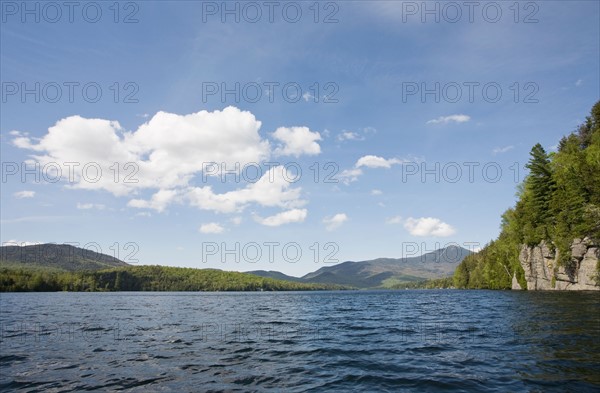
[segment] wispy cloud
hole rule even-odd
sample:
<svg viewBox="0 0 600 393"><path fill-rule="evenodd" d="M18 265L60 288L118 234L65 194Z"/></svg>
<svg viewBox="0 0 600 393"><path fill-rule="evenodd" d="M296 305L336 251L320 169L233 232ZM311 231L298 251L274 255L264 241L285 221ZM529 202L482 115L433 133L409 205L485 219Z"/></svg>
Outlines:
<svg viewBox="0 0 600 393"><path fill-rule="evenodd" d="M402 217L400 216L394 216L386 219L386 224L400 224L402 221Z"/></svg>
<svg viewBox="0 0 600 393"><path fill-rule="evenodd" d="M20 199L29 198L33 198L35 195L35 191L31 191L25 190L24 191L20 191L13 194L14 197Z"/></svg>
<svg viewBox="0 0 600 393"><path fill-rule="evenodd" d="M426 122L426 124L437 124L460 123L464 123L470 121L471 117L467 115L461 114L453 114L455 115L443 116L439 117L436 119L432 119Z"/></svg>
<svg viewBox="0 0 600 393"><path fill-rule="evenodd" d="M105 209L105 205L101 204L87 203L77 203L77 209L82 210L89 210L94 209L99 210L103 210Z"/></svg>
<svg viewBox="0 0 600 393"><path fill-rule="evenodd" d="M68 216L24 216L26 217L21 217L9 219L0 219L0 223L5 224L15 223L30 222L56 221L59 221L68 218L73 218Z"/></svg>
<svg viewBox="0 0 600 393"><path fill-rule="evenodd" d="M376 131L376 129L372 127L366 127L357 131L352 131L344 130L336 136L339 142L350 141L364 141L367 137L368 134L374 134Z"/></svg>
<svg viewBox="0 0 600 393"><path fill-rule="evenodd" d="M505 153L515 148L514 147L513 145L509 145L507 146L501 147L497 147L492 150L493 154L498 154Z"/></svg>
<svg viewBox="0 0 600 393"><path fill-rule="evenodd" d="M357 141L364 140L364 137L355 132L349 131L344 131L337 135L337 140L341 142L342 141Z"/></svg>
<svg viewBox="0 0 600 393"><path fill-rule="evenodd" d="M310 92L307 92L303 94L302 97L306 103L315 98Z"/></svg>
<svg viewBox="0 0 600 393"><path fill-rule="evenodd" d="M26 246L44 244L40 242L25 241L9 240L8 241L2 242L2 246L19 246L21 247Z"/></svg>

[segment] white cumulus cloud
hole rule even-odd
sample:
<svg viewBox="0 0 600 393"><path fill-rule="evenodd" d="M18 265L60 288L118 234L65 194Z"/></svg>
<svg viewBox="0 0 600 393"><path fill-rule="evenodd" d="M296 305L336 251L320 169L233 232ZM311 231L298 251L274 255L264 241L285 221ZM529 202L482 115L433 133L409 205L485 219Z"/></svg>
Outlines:
<svg viewBox="0 0 600 393"><path fill-rule="evenodd" d="M256 182L245 182L233 190L217 193L209 185L197 186L193 184L202 175L216 176L214 169L243 167L266 161L275 154L296 156L320 154L321 135L304 127L278 128L272 135L278 146L273 145L259 134L261 124L252 113L231 106L222 110L204 111L182 115L162 111L148 117L146 122L133 131L123 129L117 121L72 116L59 120L40 138L29 137L27 133L17 131L11 132L12 142L15 146L32 151L28 162L44 164L55 163L60 165L67 188L108 191L116 196L131 196L127 206L134 208L152 209L162 213L173 202L186 203L195 207L220 213L235 213L252 204L269 207L279 207L285 210L296 209L307 203L300 198L301 188L291 186L290 179L296 178L286 172L284 167L271 168ZM213 163L210 174L203 173L209 163Z"/></svg>
<svg viewBox="0 0 600 393"><path fill-rule="evenodd" d="M385 158L373 155L367 155L362 157L356 162L355 167L358 168L362 167L375 168L391 168L392 165L399 164L403 162L402 160L396 158L386 159Z"/></svg>
<svg viewBox="0 0 600 393"><path fill-rule="evenodd" d="M151 196L151 200L133 199L128 202L128 206L136 208L140 208L151 209L161 212L165 210L167 206L171 203L178 194L176 190L160 190Z"/></svg>
<svg viewBox="0 0 600 393"><path fill-rule="evenodd" d="M292 209L287 211L286 211L264 218L258 216L254 216L255 221L263 225L268 226L276 227L284 224L293 223L298 223L303 222L307 216L307 209Z"/></svg>
<svg viewBox="0 0 600 393"><path fill-rule="evenodd" d="M39 140L21 136L12 140L16 146L34 151L32 158L42 165L53 162L61 165L63 174L73 173L74 179L72 187L77 188L109 191L115 195L129 195L140 189L156 188L165 189L187 186L193 177L202 171L203 163L211 162L224 163L231 168L237 163L259 162L270 155L270 144L258 134L261 124L251 113L234 107L228 107L223 110L211 112L203 111L187 115L159 112L135 131L124 131L118 122L101 119L91 119L75 116L64 118L48 129L48 133ZM96 181L90 181L90 177L95 177L97 167L103 175ZM115 182L116 168L120 171ZM74 163L71 168L64 163ZM88 166L87 174L82 170Z"/></svg>
<svg viewBox="0 0 600 393"><path fill-rule="evenodd" d="M325 217L323 220L324 225L325 223L327 231L332 231L338 228L344 223L348 220L348 216L344 213L338 213L331 217Z"/></svg>
<svg viewBox="0 0 600 393"><path fill-rule="evenodd" d="M213 222L210 223L202 224L199 229L199 233L200 232L204 234L220 234L224 232L224 229L220 224Z"/></svg>
<svg viewBox="0 0 600 393"><path fill-rule="evenodd" d="M357 181L359 177L363 174L362 170L357 168L353 168L351 169L343 170L339 175L340 180L345 184L348 184L352 182Z"/></svg>
<svg viewBox="0 0 600 393"><path fill-rule="evenodd" d="M273 137L280 142L279 146L275 149L274 154L281 156L293 156L297 157L304 154L309 155L316 155L321 153L320 145L316 142L322 140L322 139L319 133L310 131L308 127L293 127L289 128L285 127L280 127L273 133Z"/></svg>
<svg viewBox="0 0 600 393"><path fill-rule="evenodd" d="M291 183L287 181L291 176L282 165L272 168L264 174L257 182L249 184L244 188L239 189L220 194L214 193L211 186L189 188L184 196L192 205L204 210L209 210L224 213L233 213L243 211L248 204L254 203L266 207L280 207L285 209L301 207L307 202L300 198L301 188L292 188Z"/></svg>
<svg viewBox="0 0 600 393"><path fill-rule="evenodd" d="M455 233L455 229L453 227L437 218L428 217L416 218L409 217L404 224L405 229L407 229L412 236L430 236L445 237L450 236Z"/></svg>
<svg viewBox="0 0 600 393"><path fill-rule="evenodd" d="M409 162L406 160L395 158L386 159L382 157L374 155L365 155L358 159L353 168L344 170L339 174L339 178L344 184L348 184L357 180L363 174L363 170L360 168L381 168L390 169L394 165Z"/></svg>

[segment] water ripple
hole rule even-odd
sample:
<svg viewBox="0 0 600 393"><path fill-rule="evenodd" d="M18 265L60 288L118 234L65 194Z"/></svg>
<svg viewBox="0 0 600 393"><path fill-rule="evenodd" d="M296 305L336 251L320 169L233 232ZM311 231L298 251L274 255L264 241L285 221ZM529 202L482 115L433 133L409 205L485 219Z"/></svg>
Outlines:
<svg viewBox="0 0 600 393"><path fill-rule="evenodd" d="M0 320L2 335L0 343L0 390L22 392L130 391L135 392L249 391L298 392L359 392L452 391L460 392L549 391L591 392L600 390L600 293L549 293L440 290L436 291L381 291L298 293L108 293L2 294Z"/></svg>

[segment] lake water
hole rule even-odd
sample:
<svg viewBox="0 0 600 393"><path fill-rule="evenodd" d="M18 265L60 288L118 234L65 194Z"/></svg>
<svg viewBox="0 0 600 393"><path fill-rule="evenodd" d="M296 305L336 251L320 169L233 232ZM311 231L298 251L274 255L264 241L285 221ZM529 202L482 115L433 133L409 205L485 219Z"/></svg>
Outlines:
<svg viewBox="0 0 600 393"><path fill-rule="evenodd" d="M288 392L321 391L397 392L408 391L526 391L537 392L560 391L583 392L600 391L600 293L430 290L392 291L261 293L1 293L0 391L52 392L125 390L134 392L275 391Z"/></svg>

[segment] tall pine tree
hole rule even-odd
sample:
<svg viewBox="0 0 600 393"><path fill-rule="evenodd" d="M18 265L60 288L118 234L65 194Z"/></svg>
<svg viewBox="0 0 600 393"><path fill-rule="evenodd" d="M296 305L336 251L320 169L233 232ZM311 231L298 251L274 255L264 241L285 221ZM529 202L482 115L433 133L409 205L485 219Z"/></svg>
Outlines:
<svg viewBox="0 0 600 393"><path fill-rule="evenodd" d="M545 240L550 238L549 227L551 224L551 218L550 203L555 187L550 159L543 147L538 143L531 149L529 161L527 167L530 171L527 181L526 187L528 192L530 193L529 206L530 217L527 217L534 231L531 241L538 241Z"/></svg>

